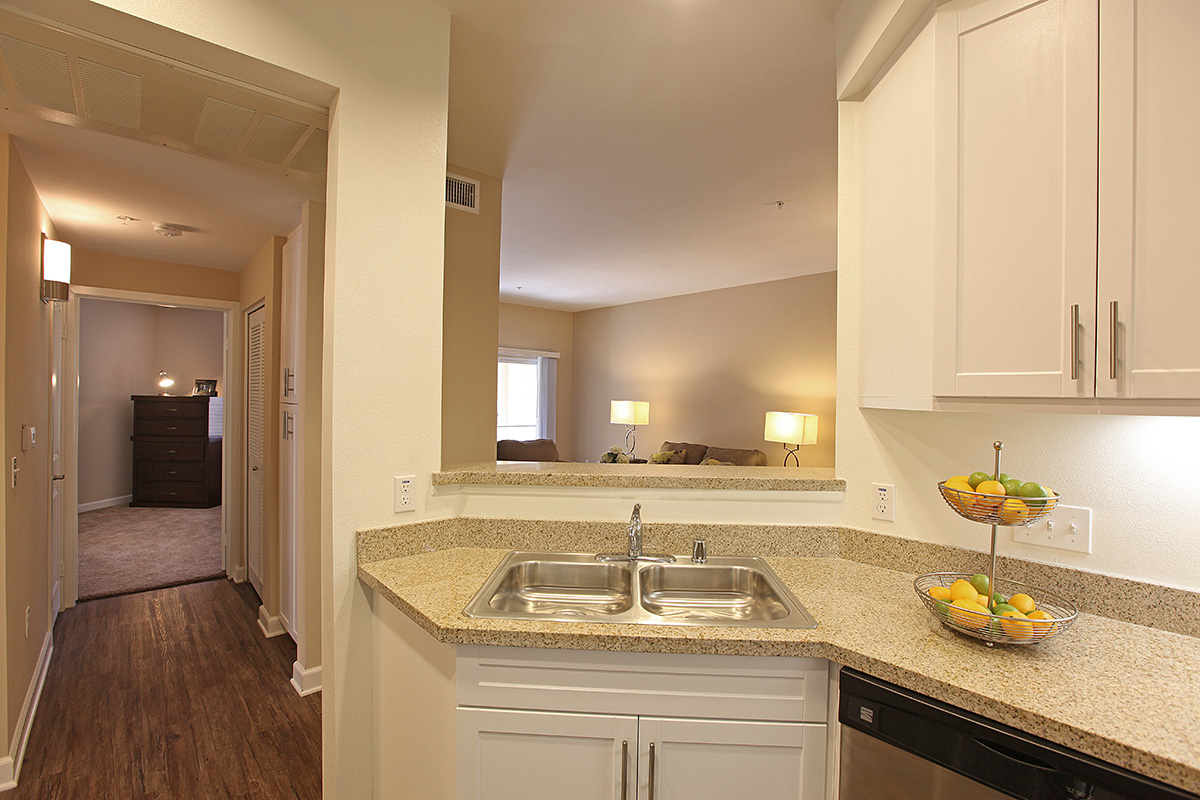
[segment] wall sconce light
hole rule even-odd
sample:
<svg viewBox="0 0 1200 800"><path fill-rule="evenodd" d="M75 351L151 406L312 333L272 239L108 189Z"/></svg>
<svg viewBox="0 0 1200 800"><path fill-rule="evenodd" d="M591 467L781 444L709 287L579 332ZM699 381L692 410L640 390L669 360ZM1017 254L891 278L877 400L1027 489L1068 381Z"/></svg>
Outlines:
<svg viewBox="0 0 1200 800"><path fill-rule="evenodd" d="M634 433L636 425L648 425L649 413L649 401L611 400L610 421L614 424L626 424L626 454L632 458L636 441Z"/></svg>
<svg viewBox="0 0 1200 800"><path fill-rule="evenodd" d="M764 440L784 443L787 454L782 465L787 466L789 458L795 458L797 468L799 464L797 452L800 446L816 444L818 415L787 412L766 412Z"/></svg>
<svg viewBox="0 0 1200 800"><path fill-rule="evenodd" d="M50 239L42 234L42 267L41 298L44 303L55 302L66 302L69 298L71 263L71 246L64 242Z"/></svg>
<svg viewBox="0 0 1200 800"><path fill-rule="evenodd" d="M166 371L160 371L158 377L158 386L164 390L174 385L174 379L170 377ZM166 391L159 393L164 396L170 394Z"/></svg>

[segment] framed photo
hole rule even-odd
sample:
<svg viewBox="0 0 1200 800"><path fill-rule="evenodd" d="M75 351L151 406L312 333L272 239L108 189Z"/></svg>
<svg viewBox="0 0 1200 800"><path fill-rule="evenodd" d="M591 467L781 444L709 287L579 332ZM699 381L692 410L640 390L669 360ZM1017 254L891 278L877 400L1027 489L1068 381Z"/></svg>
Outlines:
<svg viewBox="0 0 1200 800"><path fill-rule="evenodd" d="M194 396L217 396L216 386L217 379L196 379L192 394Z"/></svg>

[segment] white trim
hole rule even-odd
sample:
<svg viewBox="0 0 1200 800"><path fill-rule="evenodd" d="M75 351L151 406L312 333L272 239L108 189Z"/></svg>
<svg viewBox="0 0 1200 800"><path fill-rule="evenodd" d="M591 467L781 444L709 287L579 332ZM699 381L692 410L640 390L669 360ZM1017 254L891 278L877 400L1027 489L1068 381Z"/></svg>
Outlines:
<svg viewBox="0 0 1200 800"><path fill-rule="evenodd" d="M35 713L44 685L53 649L53 639L52 632L46 632L34 674L29 685L9 750L9 755L0 759L0 790L15 788L18 780Z"/></svg>
<svg viewBox="0 0 1200 800"><path fill-rule="evenodd" d="M116 506L127 505L132 502L132 495L126 495L85 503L79 504L77 508L80 513Z"/></svg>
<svg viewBox="0 0 1200 800"><path fill-rule="evenodd" d="M498 347L498 357L535 358L558 358L562 355L558 352L504 347Z"/></svg>
<svg viewBox="0 0 1200 800"><path fill-rule="evenodd" d="M298 660L293 663L293 675L290 681L293 687L300 696L305 696L322 690L322 668L318 666L306 669Z"/></svg>
<svg viewBox="0 0 1200 800"><path fill-rule="evenodd" d="M271 616L267 611L264 605L260 605L258 612L258 624L265 638L273 638L287 633L282 623L282 618L279 616Z"/></svg>

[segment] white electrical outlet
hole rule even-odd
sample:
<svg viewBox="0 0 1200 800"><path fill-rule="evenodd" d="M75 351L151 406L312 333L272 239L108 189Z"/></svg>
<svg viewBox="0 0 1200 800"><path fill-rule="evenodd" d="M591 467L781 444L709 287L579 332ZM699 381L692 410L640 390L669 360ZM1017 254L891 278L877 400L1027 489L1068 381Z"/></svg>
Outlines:
<svg viewBox="0 0 1200 800"><path fill-rule="evenodd" d="M1091 554L1092 509L1084 507L1075 507L1058 504L1047 518L1039 520L1030 526L1013 528L1013 538L1015 542L1076 552Z"/></svg>
<svg viewBox="0 0 1200 800"><path fill-rule="evenodd" d="M406 476L394 476L394 511L397 513L414 511L414 490L415 476L410 475Z"/></svg>
<svg viewBox="0 0 1200 800"><path fill-rule="evenodd" d="M895 485L874 483L875 494L873 498L874 503L872 517L876 519L888 521L895 521Z"/></svg>

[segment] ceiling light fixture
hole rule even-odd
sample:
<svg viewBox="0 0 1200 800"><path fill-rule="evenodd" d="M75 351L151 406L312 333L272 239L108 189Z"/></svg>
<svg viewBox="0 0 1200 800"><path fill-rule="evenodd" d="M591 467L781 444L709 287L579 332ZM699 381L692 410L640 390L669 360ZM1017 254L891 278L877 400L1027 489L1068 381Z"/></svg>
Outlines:
<svg viewBox="0 0 1200 800"><path fill-rule="evenodd" d="M135 222L139 219L126 215L117 215L115 218L121 221L122 225L125 226L129 222Z"/></svg>
<svg viewBox="0 0 1200 800"><path fill-rule="evenodd" d="M164 223L155 223L153 226L153 231L165 237L171 238L181 236L183 232L181 228L175 225Z"/></svg>

